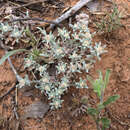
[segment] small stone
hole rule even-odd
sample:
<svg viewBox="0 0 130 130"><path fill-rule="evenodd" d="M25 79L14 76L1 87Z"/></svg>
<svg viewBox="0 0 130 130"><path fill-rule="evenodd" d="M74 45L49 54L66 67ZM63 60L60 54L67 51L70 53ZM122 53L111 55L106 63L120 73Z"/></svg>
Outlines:
<svg viewBox="0 0 130 130"><path fill-rule="evenodd" d="M87 6L91 12L94 12L99 11L99 7L100 5L98 1L93 1L95 0L89 2L88 1Z"/></svg>
<svg viewBox="0 0 130 130"><path fill-rule="evenodd" d="M77 23L83 23L87 26L88 26L89 20L89 15L88 15L84 13L80 13L79 15L76 15L76 19Z"/></svg>
<svg viewBox="0 0 130 130"><path fill-rule="evenodd" d="M25 108L25 113L23 117L23 119L30 118L43 118L45 114L46 114L49 109L49 105L41 102L42 101L38 101L30 105Z"/></svg>
<svg viewBox="0 0 130 130"><path fill-rule="evenodd" d="M84 96L82 97L80 102L84 104L87 104L88 102L88 97L86 96Z"/></svg>

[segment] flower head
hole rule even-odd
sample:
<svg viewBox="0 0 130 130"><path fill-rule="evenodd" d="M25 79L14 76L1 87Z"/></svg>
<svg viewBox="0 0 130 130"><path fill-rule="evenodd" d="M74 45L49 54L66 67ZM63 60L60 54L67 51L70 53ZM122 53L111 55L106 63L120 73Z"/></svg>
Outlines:
<svg viewBox="0 0 130 130"><path fill-rule="evenodd" d="M83 69L88 73L91 68L93 67L92 64L93 63L87 63L84 61L82 62L83 66Z"/></svg>
<svg viewBox="0 0 130 130"><path fill-rule="evenodd" d="M20 79L19 82L20 87L21 87L25 86L26 82L25 79Z"/></svg>
<svg viewBox="0 0 130 130"><path fill-rule="evenodd" d="M42 78L42 82L45 83L45 84L50 82L49 78L50 77L46 76Z"/></svg>
<svg viewBox="0 0 130 130"><path fill-rule="evenodd" d="M73 73L76 72L80 72L79 67L78 69L78 64L71 62L70 64L69 71Z"/></svg>
<svg viewBox="0 0 130 130"><path fill-rule="evenodd" d="M61 97L61 96L64 92L66 90L59 88L55 88L55 92L57 97Z"/></svg>
<svg viewBox="0 0 130 130"><path fill-rule="evenodd" d="M87 39L84 39L82 42L82 46L85 48L90 48L91 46L91 41Z"/></svg>
<svg viewBox="0 0 130 130"><path fill-rule="evenodd" d="M30 85L30 80L29 80L27 75L25 75L25 78L18 77L18 81L19 81L18 87L21 88L25 86L26 85Z"/></svg>
<svg viewBox="0 0 130 130"><path fill-rule="evenodd" d="M89 30L87 31L83 34L84 38L88 39L89 40L93 39L92 38L92 37Z"/></svg>
<svg viewBox="0 0 130 130"><path fill-rule="evenodd" d="M51 91L51 85L49 84L44 84L44 90L47 92Z"/></svg>
<svg viewBox="0 0 130 130"><path fill-rule="evenodd" d="M58 35L61 36L62 39L64 40L65 39L66 40L66 39L70 39L70 32L64 28L63 29L58 28ZM65 38L63 39L63 38Z"/></svg>
<svg viewBox="0 0 130 130"><path fill-rule="evenodd" d="M72 35L75 41L76 40L80 40L80 36L79 33L76 33L72 34Z"/></svg>
<svg viewBox="0 0 130 130"><path fill-rule="evenodd" d="M75 52L77 51L74 51L72 55L69 56L70 59L75 60L80 59L82 57Z"/></svg>
<svg viewBox="0 0 130 130"><path fill-rule="evenodd" d="M55 39L52 33L50 31L50 33L45 35L44 38L43 42L45 42L50 43L51 41L51 43L55 41Z"/></svg>
<svg viewBox="0 0 130 130"><path fill-rule="evenodd" d="M55 99L49 104L51 105L51 109L57 109L61 107L61 103L64 101L59 99Z"/></svg>
<svg viewBox="0 0 130 130"><path fill-rule="evenodd" d="M31 58L33 57L28 57L30 58L25 58L24 61L24 68L27 68L35 64L36 62Z"/></svg>
<svg viewBox="0 0 130 130"><path fill-rule="evenodd" d="M11 37L13 37L17 39L20 37L21 37L23 30L20 31L16 25L11 33Z"/></svg>
<svg viewBox="0 0 130 130"><path fill-rule="evenodd" d="M67 63L60 62L62 63L57 63L59 64L55 67L58 69L58 73L62 73L60 72L64 73L65 72L67 68L65 67L67 67L66 64Z"/></svg>
<svg viewBox="0 0 130 130"><path fill-rule="evenodd" d="M102 46L101 47L101 42L97 43L96 43L94 47L95 49L95 54L98 58L100 61L100 56L103 52L104 53L108 51L103 49L107 46L106 45Z"/></svg>
<svg viewBox="0 0 130 130"><path fill-rule="evenodd" d="M47 65L38 65L37 69L40 73L40 75L42 75L46 72L47 68Z"/></svg>
<svg viewBox="0 0 130 130"><path fill-rule="evenodd" d="M52 48L53 52L55 57L60 58L58 57L63 57L65 54L64 48L59 46L54 46L56 47Z"/></svg>
<svg viewBox="0 0 130 130"><path fill-rule="evenodd" d="M56 97L56 93L54 89L53 89L48 93L48 97L49 101L50 99L54 99Z"/></svg>
<svg viewBox="0 0 130 130"><path fill-rule="evenodd" d="M76 88L88 88L88 87L85 79L84 81L81 77L79 82L76 82Z"/></svg>
<svg viewBox="0 0 130 130"><path fill-rule="evenodd" d="M80 29L79 24L77 23L73 24L75 25L69 24L69 26L73 29L74 33L75 31Z"/></svg>
<svg viewBox="0 0 130 130"><path fill-rule="evenodd" d="M4 23L6 24L1 23L0 26L0 31L1 29L2 33L5 33L11 31L13 29L8 25L10 24Z"/></svg>
<svg viewBox="0 0 130 130"><path fill-rule="evenodd" d="M68 86L69 88L69 82L68 78L64 77L60 80L62 80L60 84L59 85L60 88L66 90L67 88Z"/></svg>

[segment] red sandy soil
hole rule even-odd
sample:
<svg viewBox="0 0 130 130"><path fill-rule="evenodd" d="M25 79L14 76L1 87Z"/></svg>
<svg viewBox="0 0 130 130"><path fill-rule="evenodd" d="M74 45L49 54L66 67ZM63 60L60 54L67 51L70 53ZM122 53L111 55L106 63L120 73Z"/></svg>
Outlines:
<svg viewBox="0 0 130 130"><path fill-rule="evenodd" d="M95 79L97 76L97 70L101 70L105 75L105 71L109 68L111 71L110 81L108 86L105 92L105 99L110 96L115 94L119 94L120 98L114 103L108 107L109 112L107 114L111 121L111 125L109 130L130 130L130 32L129 27L130 19L126 17L125 18L126 14L130 14L130 2L127 0L115 0L121 10L124 10L124 17L122 21L126 28L121 28L116 32L113 33L113 38L108 41L102 36L95 36L94 41L100 41L107 46L108 53L103 54L101 61L97 61L93 68L92 68L90 73ZM1 100L0 105L0 130L21 130L37 130L96 130L96 124L89 115L85 114L80 114L76 117L72 116L72 112L69 108L75 108L75 106L78 106L80 101L83 96L87 96L91 100L97 100L93 92L91 87L86 90L76 90L73 88L70 89L68 93L63 96L64 102L62 108L59 110L53 111L49 111L43 119L28 119L17 121L14 118L12 108L12 98L14 94L15 96L15 91L11 92L8 96ZM0 97L6 92L13 86L16 79L7 61L2 65L0 65ZM20 118L24 114L23 112L26 106L33 103L35 101L41 100L45 97L37 89L33 89L34 96L29 97L23 96L23 91L19 89L18 98L18 113ZM12 57L13 64L15 65L15 68L19 68L23 60L19 57L15 58ZM72 6L79 0L62 0L66 5ZM50 9L52 10L42 18L54 19L52 11L53 12L58 10ZM41 15L37 11L32 12L32 16L37 16L41 17ZM85 12L89 14L85 7L79 11L81 12ZM0 57L4 56L4 51L0 49ZM75 98L70 95L75 92ZM94 30L92 26L90 25L91 30Z"/></svg>

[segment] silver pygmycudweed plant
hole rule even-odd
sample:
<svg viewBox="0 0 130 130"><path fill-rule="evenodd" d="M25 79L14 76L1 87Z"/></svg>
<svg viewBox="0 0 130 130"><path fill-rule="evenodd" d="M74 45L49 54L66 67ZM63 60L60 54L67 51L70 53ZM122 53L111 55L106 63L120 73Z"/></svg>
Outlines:
<svg viewBox="0 0 130 130"><path fill-rule="evenodd" d="M71 23L70 27L72 28L72 33L71 33L66 29L65 28L61 29L59 27L57 36L54 36L51 31L48 35L45 29L38 28L42 34L43 35L42 40L43 45L44 43L44 51L41 50L39 55L47 58L50 57L54 60L50 63L43 63L41 64L35 61L31 56L27 58L25 58L25 68L31 68L33 69L29 69L35 73L33 74L39 74L40 79L32 81L30 81L35 83L35 87L40 89L48 98L48 99L52 101L50 103L51 109L58 109L62 104L63 100L61 100L62 97L67 91L69 87L74 86L77 88L81 88L83 89L88 88L86 79L82 79L80 76L79 79L75 79L75 75L78 75L78 73L86 72L87 75L95 62L95 57L97 57L97 59L101 59L100 55L108 51L105 50L105 46L101 46L101 43L95 43L95 45L92 41L92 36L88 27L88 26L81 21L82 22L77 23L73 25ZM56 72L52 75L49 70L50 69L53 64L53 70Z"/></svg>

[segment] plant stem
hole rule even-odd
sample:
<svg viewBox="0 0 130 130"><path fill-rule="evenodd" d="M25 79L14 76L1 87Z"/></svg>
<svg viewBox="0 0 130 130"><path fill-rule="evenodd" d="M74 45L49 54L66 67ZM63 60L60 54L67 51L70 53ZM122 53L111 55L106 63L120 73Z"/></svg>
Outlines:
<svg viewBox="0 0 130 130"><path fill-rule="evenodd" d="M101 130L100 126L98 121L96 119L96 122L97 130Z"/></svg>
<svg viewBox="0 0 130 130"><path fill-rule="evenodd" d="M99 113L97 117L97 118L93 116L93 118L96 123L97 130L101 130L98 119L99 119Z"/></svg>

